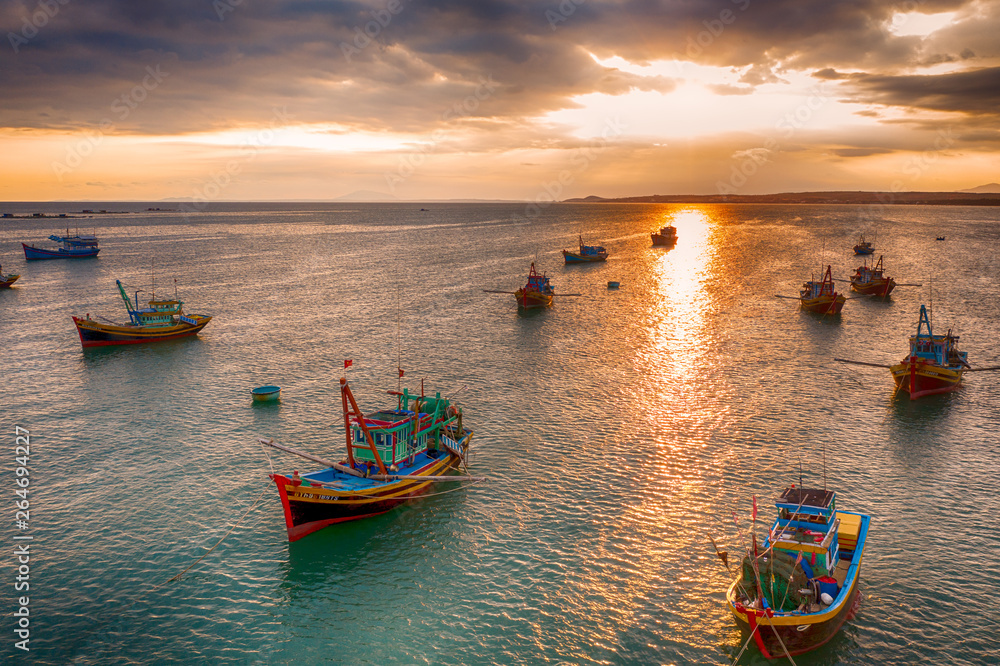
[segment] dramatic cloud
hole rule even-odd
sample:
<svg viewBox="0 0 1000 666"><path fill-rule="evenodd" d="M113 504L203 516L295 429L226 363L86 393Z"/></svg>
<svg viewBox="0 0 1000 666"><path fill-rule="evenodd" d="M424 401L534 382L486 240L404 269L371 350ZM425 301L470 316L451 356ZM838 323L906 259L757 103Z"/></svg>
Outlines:
<svg viewBox="0 0 1000 666"><path fill-rule="evenodd" d="M826 0L706 0L698 2L631 0L356 0L45 0L0 0L0 23L7 37L0 63L0 135L22 147L27 137L98 135L127 155L125 140L168 142L193 165L217 163L233 132L257 132L275 123L303 128L297 139L283 134L288 159L300 159L311 150L337 150L369 155L366 167L351 169L362 180L413 151L445 155L499 154L550 151L550 159L530 159L536 164L554 163L617 116L628 116L629 131L615 139L651 167L678 163L650 147L683 136L714 147L703 155L730 155L753 145L714 146L720 136L777 137L786 156L808 136L842 134L828 144L809 146L801 152L862 159L890 155L899 146L854 144L858 128L905 122L913 133L938 131L941 113L966 118L975 136L995 136L1000 85L1000 3L977 0L923 0L830 2ZM83 175L76 185L132 182L106 173ZM48 146L51 159L64 162L73 149ZM94 170L107 151L78 167ZM818 95L808 82L830 87ZM167 150L144 142L142 151Z"/></svg>

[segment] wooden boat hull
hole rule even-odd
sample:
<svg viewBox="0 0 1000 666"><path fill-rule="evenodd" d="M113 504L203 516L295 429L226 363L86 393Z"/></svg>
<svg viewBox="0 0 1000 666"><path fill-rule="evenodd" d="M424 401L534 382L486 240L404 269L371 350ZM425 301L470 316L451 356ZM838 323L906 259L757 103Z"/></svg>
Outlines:
<svg viewBox="0 0 1000 666"><path fill-rule="evenodd" d="M744 636L748 636L753 632L754 640L763 656L769 659L776 659L785 657L785 647L791 656L799 655L814 649L828 642L839 632L845 622L854 618L861 602L856 584L850 595L835 614L821 622L798 623L805 621L801 618L793 624L772 624L777 618L767 618L760 610L730 608L734 617Z"/></svg>
<svg viewBox="0 0 1000 666"><path fill-rule="evenodd" d="M562 252L564 257L565 263L581 263L602 262L607 260L607 253L603 253L594 255L583 255L563 250Z"/></svg>
<svg viewBox="0 0 1000 666"><path fill-rule="evenodd" d="M857 245L853 248L856 255L870 255L874 253L875 249L871 247L865 247Z"/></svg>
<svg viewBox="0 0 1000 666"><path fill-rule="evenodd" d="M42 248L38 248L22 243L23 248L26 260L39 260L50 259L73 258L85 258L96 257L101 248L86 248L75 250L66 250L62 248L55 250L47 250Z"/></svg>
<svg viewBox="0 0 1000 666"><path fill-rule="evenodd" d="M886 279L878 279L871 282L862 283L851 282L851 289L858 293L866 295L887 296L892 292L896 285L894 278L888 278Z"/></svg>
<svg viewBox="0 0 1000 666"><path fill-rule="evenodd" d="M529 309L535 308L550 307L553 302L553 295L534 291L527 291L522 288L517 291L514 295L518 305L520 308Z"/></svg>
<svg viewBox="0 0 1000 666"><path fill-rule="evenodd" d="M870 520L870 516L848 512L837 512L860 516L861 520L857 543L850 560L849 572L843 587L831 606L819 612L792 614L777 613L767 609L748 608L737 601L737 589L740 579L734 580L727 593L727 604L737 624L745 636L751 635L763 656L769 659L779 659L788 655L795 656L810 651L828 642L839 632L845 622L854 618L860 606L859 586L860 570Z"/></svg>
<svg viewBox="0 0 1000 666"><path fill-rule="evenodd" d="M381 482L371 481L368 487L339 490L328 487L314 487L308 479L302 479L299 486L288 476L276 473L269 476L276 484L283 507L289 541L294 542L310 534L333 524L370 517L387 512L428 491L435 482L412 479ZM449 470L457 467L461 459L454 452L442 451L441 456L408 475L431 476L442 476Z"/></svg>
<svg viewBox="0 0 1000 666"><path fill-rule="evenodd" d="M91 347L156 342L186 337L195 335L207 325L213 317L204 315L187 315L188 318L195 320L196 324L183 323L167 326L123 326L101 323L88 319L73 317L83 348Z"/></svg>
<svg viewBox="0 0 1000 666"><path fill-rule="evenodd" d="M651 234L652 244L655 246L667 247L675 245L677 241L677 236L666 236L656 233Z"/></svg>
<svg viewBox="0 0 1000 666"><path fill-rule="evenodd" d="M946 393L956 390L961 383L963 372L962 368L950 368L931 363L925 363L918 359L914 362L910 360L891 366L890 371L897 389L906 391L912 400L931 395Z"/></svg>
<svg viewBox="0 0 1000 666"><path fill-rule="evenodd" d="M6 275L0 275L0 288L4 288L11 287L13 283L19 279L20 275L18 274L8 274Z"/></svg>
<svg viewBox="0 0 1000 666"><path fill-rule="evenodd" d="M847 298L838 293L835 297L824 294L816 298L808 299L800 299L802 309L812 312L822 314L839 314L842 310Z"/></svg>

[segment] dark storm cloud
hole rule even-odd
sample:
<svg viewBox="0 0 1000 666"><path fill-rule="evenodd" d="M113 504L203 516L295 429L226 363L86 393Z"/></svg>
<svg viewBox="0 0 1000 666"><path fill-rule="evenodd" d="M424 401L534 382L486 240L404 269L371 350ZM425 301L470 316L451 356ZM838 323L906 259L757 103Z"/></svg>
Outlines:
<svg viewBox="0 0 1000 666"><path fill-rule="evenodd" d="M893 13L916 6L922 12L957 10L972 2L957 0L831 2L827 0L577 1L372 0L367 2L304 0L67 0L51 18L29 40L11 42L38 4L0 0L0 23L9 33L0 65L0 87L6 94L0 117L3 127L86 129L109 119L117 132L156 133L190 132L266 123L276 107L285 107L296 122L335 122L352 128L419 132L450 125L488 122L503 132L545 112L574 107L574 96L597 92L616 95L635 89L670 91L676 83L668 77L643 77L600 65L591 58L619 55L638 63L674 58L746 69L740 82L750 87L782 81L782 71L807 68L832 79L838 69L870 72L854 83L890 103L905 104L908 93L923 108L949 106L946 97L919 95L889 74L923 62L944 62L973 53L988 56L996 41L982 25L957 27L927 50L918 37L895 37L885 28ZM483 89L483 80L493 81L488 95L477 94L475 107L457 115L448 111ZM966 111L977 112L981 91L972 94L954 90L955 110L961 110L961 99L977 105ZM151 67L167 73L154 89L141 90ZM715 91L734 95L748 89L728 86Z"/></svg>
<svg viewBox="0 0 1000 666"><path fill-rule="evenodd" d="M850 78L851 85L858 91L857 97L865 101L892 106L913 107L936 111L957 112L973 115L1000 115L1000 66L938 75L917 75L897 76L875 75L855 75Z"/></svg>

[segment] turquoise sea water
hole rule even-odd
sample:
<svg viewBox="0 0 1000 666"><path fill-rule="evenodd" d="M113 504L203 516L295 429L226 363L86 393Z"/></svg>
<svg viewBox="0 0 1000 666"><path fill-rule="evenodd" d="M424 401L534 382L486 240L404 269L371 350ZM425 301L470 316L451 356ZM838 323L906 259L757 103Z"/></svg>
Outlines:
<svg viewBox="0 0 1000 666"><path fill-rule="evenodd" d="M797 664L985 664L999 661L995 571L1000 570L997 373L969 373L960 391L914 402L894 393L888 370L836 364L834 356L887 364L903 358L922 303L932 303L935 329L955 328L974 367L1000 365L996 344L1000 303L1000 210L983 208L891 207L866 220L852 206L553 205L529 220L522 205L222 204L191 217L169 212L98 216L69 222L101 237L99 259L25 263L19 246L59 232L62 221L11 219L0 221L0 258L5 272L22 273L16 289L0 292L4 522L0 552L0 662L100 664L730 664L744 643L723 602L729 576L715 557L709 536L735 555L746 539L752 495L757 494L766 520L776 493L799 478L838 490L838 507L872 514L859 615L830 644L795 660ZM328 457L343 455L343 424L337 385L346 358L354 394L366 410L386 404L400 358L406 387L456 393L475 434L471 470L488 482L420 500L380 517L330 528L289 545L267 457L255 438L266 437ZM113 280L149 294L152 275L158 295L180 295L188 311L216 317L198 338L153 345L81 350L71 314L126 319ZM851 299L840 317L816 317L773 295L791 295L826 263L842 278L862 262L850 250L861 231L874 235L888 274L905 283L887 300ZM31 653L15 650L14 534L31 535ZM533 259L558 290L553 309L519 314L512 297L481 290L519 288ZM13 529L15 425L31 431L29 530ZM573 248L578 234L612 253L606 265L564 266L559 250ZM142 210L146 204L5 204L4 211ZM267 382L285 387L280 405L253 406L248 391ZM674 221L681 241L671 250L650 247L649 231ZM264 492L263 497L225 541L178 580L166 582L208 551ZM277 469L311 469L313 464L272 452ZM765 663L752 645L739 663Z"/></svg>

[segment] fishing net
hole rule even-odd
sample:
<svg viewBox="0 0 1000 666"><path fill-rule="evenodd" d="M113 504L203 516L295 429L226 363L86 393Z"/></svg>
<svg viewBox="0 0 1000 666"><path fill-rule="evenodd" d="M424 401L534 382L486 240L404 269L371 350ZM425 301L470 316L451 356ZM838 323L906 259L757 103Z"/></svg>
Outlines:
<svg viewBox="0 0 1000 666"><path fill-rule="evenodd" d="M796 610L803 604L811 601L811 595L803 594L802 590L811 590L811 585L801 567L797 565L794 556L784 551L776 550L758 559L761 591L769 607L775 610L788 611ZM756 577L751 559L748 555L742 561L742 587L751 597L751 601L756 599L758 587Z"/></svg>

